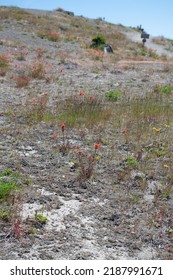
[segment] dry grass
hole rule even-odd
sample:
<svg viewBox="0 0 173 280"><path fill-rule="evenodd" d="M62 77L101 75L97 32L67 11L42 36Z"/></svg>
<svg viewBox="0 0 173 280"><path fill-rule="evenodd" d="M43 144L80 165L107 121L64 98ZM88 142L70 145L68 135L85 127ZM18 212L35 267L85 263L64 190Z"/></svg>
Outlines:
<svg viewBox="0 0 173 280"><path fill-rule="evenodd" d="M158 37L154 38L153 37L152 42L159 45L163 45L164 47L165 43L165 38L162 36Z"/></svg>
<svg viewBox="0 0 173 280"><path fill-rule="evenodd" d="M38 61L39 62L37 62L30 67L29 68L29 75L31 78L38 79L42 79L45 75L46 71L44 66L43 63Z"/></svg>
<svg viewBox="0 0 173 280"><path fill-rule="evenodd" d="M97 96L82 95L82 93L78 93L80 94L76 96L72 96L63 101L60 101L58 106L56 110L59 112L56 116L57 120L65 122L68 126L73 127L94 127L95 125L102 124L106 124L109 119L110 119L112 112L104 102L104 101Z"/></svg>
<svg viewBox="0 0 173 280"><path fill-rule="evenodd" d="M51 41L55 42L60 41L61 37L60 33L55 31L47 30L48 29L41 31L36 32L38 33L36 34L43 39L49 39L47 40Z"/></svg>
<svg viewBox="0 0 173 280"><path fill-rule="evenodd" d="M8 56L4 54L5 55L0 55L0 76L5 76L9 68L9 60Z"/></svg>
<svg viewBox="0 0 173 280"><path fill-rule="evenodd" d="M30 81L30 78L24 75L24 74L20 74L14 78L15 82L17 87L20 88L24 87L28 85Z"/></svg>

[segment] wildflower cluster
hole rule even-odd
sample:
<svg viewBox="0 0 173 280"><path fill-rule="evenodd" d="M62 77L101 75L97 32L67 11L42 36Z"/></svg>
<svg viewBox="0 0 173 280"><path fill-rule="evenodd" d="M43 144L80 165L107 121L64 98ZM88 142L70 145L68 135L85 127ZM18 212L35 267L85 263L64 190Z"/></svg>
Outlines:
<svg viewBox="0 0 173 280"><path fill-rule="evenodd" d="M61 142L58 142L58 136L56 132L53 133L53 138L57 145L58 145L59 149L59 150L63 155L67 154L68 150L69 152L70 146L68 140L66 139L65 132L65 124L63 123L61 123L61 126L62 140Z"/></svg>
<svg viewBox="0 0 173 280"><path fill-rule="evenodd" d="M37 52L37 57L40 58L41 58L44 52L44 50L42 49L37 49L36 54Z"/></svg>
<svg viewBox="0 0 173 280"><path fill-rule="evenodd" d="M8 56L5 54L1 55L0 56L0 67L7 67L10 60Z"/></svg>
<svg viewBox="0 0 173 280"><path fill-rule="evenodd" d="M85 97L87 98L84 92L82 91L80 91L79 94L80 97L82 97L81 101L83 99L84 101ZM94 101L94 96L92 95L91 94L88 98L89 101Z"/></svg>
<svg viewBox="0 0 173 280"><path fill-rule="evenodd" d="M25 58L28 54L28 52L21 52L18 54L16 54L16 59L19 61L24 61L27 59Z"/></svg>
<svg viewBox="0 0 173 280"><path fill-rule="evenodd" d="M100 148L100 143L95 143L94 146L94 150L92 153L88 153L84 150L86 149L81 149L80 145L77 145L72 151L72 155L75 156L75 161L74 159L75 164L75 168L79 169L79 174L78 178L80 182L82 181L84 182L91 178L93 174L95 165L97 160L97 155L98 151ZM65 138L65 125L63 122L61 125L62 140L58 141L58 136L56 132L53 133L53 138L56 144L59 148L59 151L64 155L70 150L70 146L68 141Z"/></svg>
<svg viewBox="0 0 173 280"><path fill-rule="evenodd" d="M39 37L47 39L50 41L56 42L60 40L61 36L60 37L60 33L47 30L45 31L39 31L37 34Z"/></svg>
<svg viewBox="0 0 173 280"><path fill-rule="evenodd" d="M98 143L97 142L94 146L94 151L95 152L87 154L85 150L80 148L80 146L76 146L76 149L73 150L73 154L75 154L76 158L76 166L79 170L79 174L78 178L80 182L84 182L88 180L92 177L96 163L96 156L98 151L100 147L100 144Z"/></svg>
<svg viewBox="0 0 173 280"><path fill-rule="evenodd" d="M38 58L39 60L30 64L24 61L21 61L15 64L14 67L14 73L15 71L14 80L15 82L17 87L23 87L27 85L29 85L28 84L32 78L35 79L40 79L45 78L46 72L45 68L49 69L52 66L47 62L44 63L41 61L42 57Z"/></svg>
<svg viewBox="0 0 173 280"><path fill-rule="evenodd" d="M9 61L10 61L9 57L5 54L4 55L0 55L0 76L4 76L6 73L9 67Z"/></svg>
<svg viewBox="0 0 173 280"><path fill-rule="evenodd" d="M122 135L123 133L125 140L125 142L127 145L129 141L128 136L127 129L125 127L122 131Z"/></svg>
<svg viewBox="0 0 173 280"><path fill-rule="evenodd" d="M43 78L46 73L46 71L42 63L40 61L39 63L35 63L37 64L31 66L30 68L29 66L29 76L33 78L37 78L39 79Z"/></svg>
<svg viewBox="0 0 173 280"><path fill-rule="evenodd" d="M14 79L16 83L16 86L19 88L24 87L28 85L30 81L30 78L26 76L24 75L26 74L20 74L18 75L14 78Z"/></svg>

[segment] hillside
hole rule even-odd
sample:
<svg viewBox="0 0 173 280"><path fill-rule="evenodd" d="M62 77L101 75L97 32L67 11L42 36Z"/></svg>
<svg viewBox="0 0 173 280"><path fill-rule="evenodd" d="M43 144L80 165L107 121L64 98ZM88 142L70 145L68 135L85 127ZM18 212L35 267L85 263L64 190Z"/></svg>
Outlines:
<svg viewBox="0 0 173 280"><path fill-rule="evenodd" d="M173 259L173 253L173 146L172 142L173 132L173 70L172 41L162 37L149 39L144 48L141 43L140 33L137 29L111 24L100 19L90 19L79 17L60 9L56 11L25 10L14 7L0 7L0 179L0 259ZM113 53L104 53L101 48L91 49L92 40L100 35L113 47Z"/></svg>

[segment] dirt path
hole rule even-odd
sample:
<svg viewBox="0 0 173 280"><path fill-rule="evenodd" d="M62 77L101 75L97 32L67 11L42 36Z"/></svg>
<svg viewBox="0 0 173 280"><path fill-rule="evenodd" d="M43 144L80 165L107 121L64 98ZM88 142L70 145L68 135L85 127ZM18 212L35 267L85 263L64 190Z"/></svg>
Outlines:
<svg viewBox="0 0 173 280"><path fill-rule="evenodd" d="M164 55L165 57L165 55L169 57L172 57L173 55L173 51L172 47L168 49L171 49L169 50L168 51L166 44L165 46L163 45L159 45L155 43L152 41L154 37L152 36L151 35L149 39L147 39L146 46L148 48L150 48L156 51L159 55ZM141 35L139 32L132 30L129 31L124 33L128 38L134 42L140 43L142 42Z"/></svg>
<svg viewBox="0 0 173 280"><path fill-rule="evenodd" d="M145 65L149 64L153 65L154 64L169 66L169 65L173 65L173 62L161 61L145 60L146 61L140 60L141 61L137 60L139 61L129 60L122 60L116 63L119 65L134 64L145 64Z"/></svg>

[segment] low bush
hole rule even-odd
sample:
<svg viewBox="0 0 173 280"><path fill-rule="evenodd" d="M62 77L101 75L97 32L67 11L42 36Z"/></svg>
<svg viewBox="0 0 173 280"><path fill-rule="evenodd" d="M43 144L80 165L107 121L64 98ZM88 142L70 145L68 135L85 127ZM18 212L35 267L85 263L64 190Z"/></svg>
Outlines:
<svg viewBox="0 0 173 280"><path fill-rule="evenodd" d="M9 68L9 59L7 55L3 54L4 55L0 55L0 76L5 76L5 75Z"/></svg>
<svg viewBox="0 0 173 280"><path fill-rule="evenodd" d="M10 170L6 170L0 173L0 199L4 199L10 194L12 190L14 190L18 189L17 185L15 184L17 183L16 180L16 175Z"/></svg>
<svg viewBox="0 0 173 280"><path fill-rule="evenodd" d="M30 81L30 78L24 75L21 74L15 77L16 86L19 88L20 88L24 87L28 85Z"/></svg>
<svg viewBox="0 0 173 280"><path fill-rule="evenodd" d="M106 43L106 41L103 35L99 35L95 36L92 40L92 42L90 46L90 47L95 49L99 49L103 50L104 46Z"/></svg>
<svg viewBox="0 0 173 280"><path fill-rule="evenodd" d="M121 91L116 90L112 90L110 91L105 93L105 97L110 101L116 101L122 96L120 92Z"/></svg>

